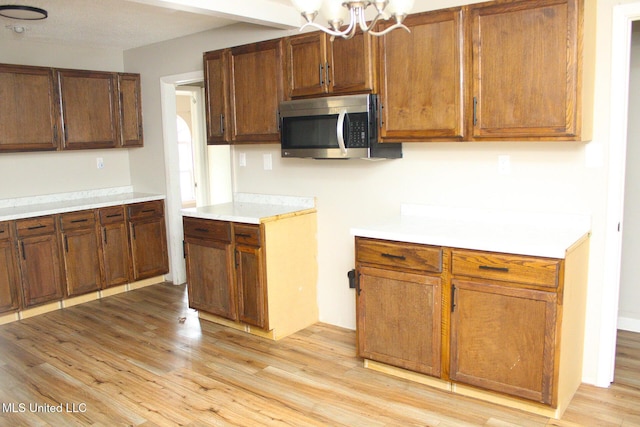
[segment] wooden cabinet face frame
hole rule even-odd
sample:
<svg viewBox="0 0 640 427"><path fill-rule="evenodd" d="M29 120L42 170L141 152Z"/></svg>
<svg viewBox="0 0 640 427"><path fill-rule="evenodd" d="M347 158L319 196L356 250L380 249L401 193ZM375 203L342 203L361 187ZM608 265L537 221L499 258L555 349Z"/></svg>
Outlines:
<svg viewBox="0 0 640 427"><path fill-rule="evenodd" d="M0 314L18 310L20 307L20 302L19 273L16 261L15 246L12 233L11 222L0 222Z"/></svg>
<svg viewBox="0 0 640 427"><path fill-rule="evenodd" d="M27 151L46 151L57 150L62 140L58 90L54 72L51 68L0 64L0 121L0 152Z"/></svg>

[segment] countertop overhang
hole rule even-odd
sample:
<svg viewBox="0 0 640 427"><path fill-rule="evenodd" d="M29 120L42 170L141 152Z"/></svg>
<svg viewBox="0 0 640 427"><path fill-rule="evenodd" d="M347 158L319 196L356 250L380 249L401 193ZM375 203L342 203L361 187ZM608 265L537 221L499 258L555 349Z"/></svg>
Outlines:
<svg viewBox="0 0 640 427"><path fill-rule="evenodd" d="M579 214L531 213L504 211L497 211L415 205L402 205L400 215L375 221L351 229L351 234L356 236L423 244L477 250L563 259L570 247L590 233L591 219L589 215Z"/></svg>
<svg viewBox="0 0 640 427"><path fill-rule="evenodd" d="M0 200L0 221L14 220L84 210L93 209L124 204L130 204L165 199L165 195L136 192L129 186L104 189L27 197L21 198Z"/></svg>
<svg viewBox="0 0 640 427"><path fill-rule="evenodd" d="M232 202L193 208L181 209L182 216L213 220L217 220L253 224L258 224L291 215L298 215L310 212L315 212L315 198L311 197L283 196L245 193L236 193Z"/></svg>

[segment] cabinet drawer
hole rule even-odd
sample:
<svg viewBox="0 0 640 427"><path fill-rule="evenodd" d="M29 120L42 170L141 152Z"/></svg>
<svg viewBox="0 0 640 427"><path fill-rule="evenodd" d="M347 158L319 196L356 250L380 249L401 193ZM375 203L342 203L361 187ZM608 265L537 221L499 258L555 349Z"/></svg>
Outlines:
<svg viewBox="0 0 640 427"><path fill-rule="evenodd" d="M235 242L241 244L245 244L255 246L260 246L260 227L257 225L250 225L234 224L234 234Z"/></svg>
<svg viewBox="0 0 640 427"><path fill-rule="evenodd" d="M196 218L184 217L183 219L184 233L185 239L191 238L209 240L215 240L229 242L231 241L231 234L230 223L225 221L200 219Z"/></svg>
<svg viewBox="0 0 640 427"><path fill-rule="evenodd" d="M60 223L62 231L66 231L76 229L86 228L95 226L95 218L94 213L91 209L86 211L82 211L67 213L60 215Z"/></svg>
<svg viewBox="0 0 640 427"><path fill-rule="evenodd" d="M56 230L54 218L53 216L43 216L45 217L40 217L18 220L16 222L16 230L18 238L24 237L38 235L55 233Z"/></svg>
<svg viewBox="0 0 640 427"><path fill-rule="evenodd" d="M536 285L554 288L558 286L558 280L560 272L561 260L557 259L490 253L478 251L452 250L452 274L464 276Z"/></svg>
<svg viewBox="0 0 640 427"><path fill-rule="evenodd" d="M164 214L164 204L162 200L158 200L149 202L139 203L129 205L127 210L129 219L141 219L145 218L163 216Z"/></svg>
<svg viewBox="0 0 640 427"><path fill-rule="evenodd" d="M440 273L442 270L442 249L439 247L433 247L424 245L409 243L364 239L362 238L356 238L356 257L358 262L389 266L399 268L408 268L418 270Z"/></svg>
<svg viewBox="0 0 640 427"><path fill-rule="evenodd" d="M101 225L124 222L124 206L117 206L102 208L98 211L99 220Z"/></svg>
<svg viewBox="0 0 640 427"><path fill-rule="evenodd" d="M1 241L9 239L10 235L9 228L9 222L0 222L0 241Z"/></svg>

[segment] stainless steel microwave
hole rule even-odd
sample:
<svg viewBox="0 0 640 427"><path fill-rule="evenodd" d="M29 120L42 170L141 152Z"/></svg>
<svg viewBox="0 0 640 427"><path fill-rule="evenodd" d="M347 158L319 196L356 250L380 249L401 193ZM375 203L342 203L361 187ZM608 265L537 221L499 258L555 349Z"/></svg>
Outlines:
<svg viewBox="0 0 640 427"><path fill-rule="evenodd" d="M376 95L362 94L287 101L280 103L281 157L297 157L321 159L382 158L402 158L402 143L378 143L378 104Z"/></svg>

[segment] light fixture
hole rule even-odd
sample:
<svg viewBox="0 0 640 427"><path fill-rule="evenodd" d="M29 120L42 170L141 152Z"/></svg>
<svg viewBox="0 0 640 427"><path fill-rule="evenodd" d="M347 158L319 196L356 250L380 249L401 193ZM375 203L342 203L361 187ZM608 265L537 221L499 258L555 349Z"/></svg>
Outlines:
<svg viewBox="0 0 640 427"><path fill-rule="evenodd" d="M19 5L0 5L0 15L8 18L22 20L40 20L44 19L48 17L48 12L43 9L31 6Z"/></svg>
<svg viewBox="0 0 640 427"><path fill-rule="evenodd" d="M365 0L355 1L333 0L300 0L292 0L292 2L307 22L301 29L310 26L321 30L335 37L339 36L348 39L354 35L358 27L364 32L377 36L381 36L397 28L409 30L402 22L413 6L414 0ZM381 32L372 31L376 22L382 18L387 19L386 15L394 18L396 23ZM327 17L329 26L325 27L313 22L320 10L323 5L323 15ZM376 11L376 15L368 26L365 17L365 9L372 4ZM347 16L350 20L346 29L341 30Z"/></svg>

